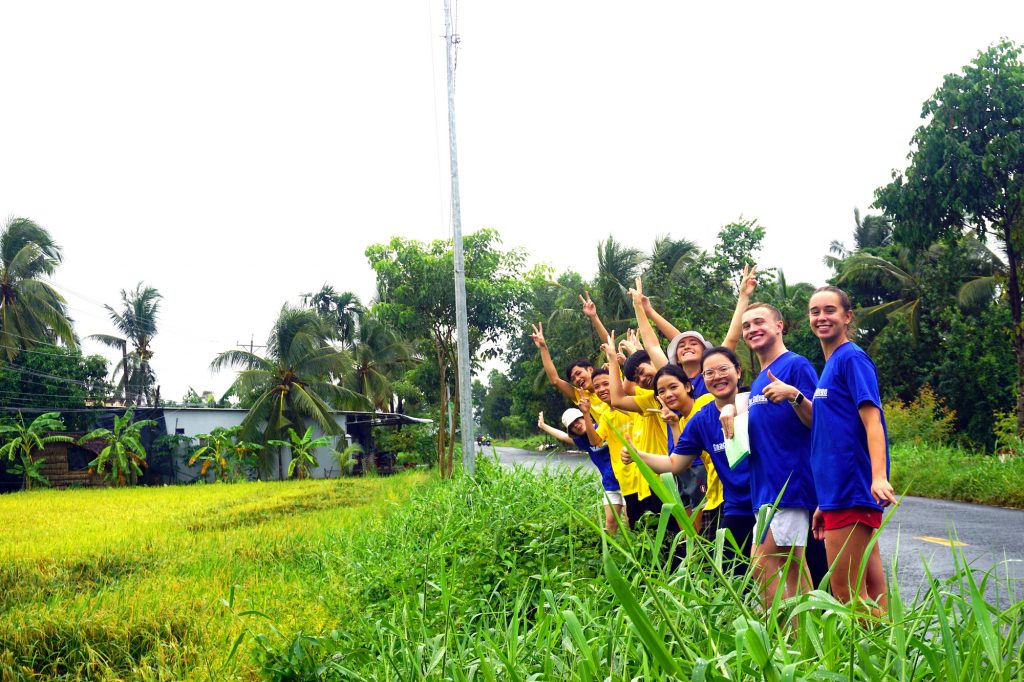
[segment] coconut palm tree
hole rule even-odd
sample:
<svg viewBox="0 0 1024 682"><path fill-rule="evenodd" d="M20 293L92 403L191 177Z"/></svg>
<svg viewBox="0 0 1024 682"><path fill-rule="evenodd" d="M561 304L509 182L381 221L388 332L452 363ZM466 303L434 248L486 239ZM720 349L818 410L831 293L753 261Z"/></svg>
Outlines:
<svg viewBox="0 0 1024 682"><path fill-rule="evenodd" d="M401 378L404 372L414 361L414 351L412 345L374 316L369 314L363 316L349 353L352 361L352 370L343 380L343 385L353 392L362 394L377 410L388 410L394 398L393 382Z"/></svg>
<svg viewBox="0 0 1024 682"><path fill-rule="evenodd" d="M316 311L335 326L337 331L337 339L344 344L348 344L352 342L359 324L364 308L359 298L352 292L339 292L329 285L325 283L319 292L313 293L306 293L301 295L302 304Z"/></svg>
<svg viewBox="0 0 1024 682"><path fill-rule="evenodd" d="M7 440L0 449L0 459L5 458L14 461L17 457L18 463L10 470L14 473L23 475L23 485L25 490L31 490L34 483L46 486L50 484L40 471L44 460L34 459L33 453L43 450L47 444L74 441L70 436L56 435L52 432L65 430L59 412L50 412L38 415L27 427L20 412L15 423L0 426L0 436Z"/></svg>
<svg viewBox="0 0 1024 682"><path fill-rule="evenodd" d="M122 289L120 293L123 307L120 312L105 304L112 323L122 336L99 334L88 337L110 347L122 351L122 359L114 368L113 377L121 376L118 387L121 391L126 405L156 404L155 376L150 362L154 353L151 344L157 332L157 323L161 294L154 288L139 282L135 289L129 292Z"/></svg>
<svg viewBox="0 0 1024 682"><path fill-rule="evenodd" d="M335 332L316 311L285 306L281 310L267 343L266 356L260 356L245 350L230 350L220 353L210 365L214 372L227 367L242 368L229 391L252 404L242 426L242 439L267 444L271 439L282 440L289 427L305 432L308 420L314 422L328 435L338 435L340 431L333 414L334 408L368 408L369 402L363 396L335 383L346 378L351 370L350 354L332 347L328 342ZM283 463L278 449L278 469L283 479Z"/></svg>
<svg viewBox="0 0 1024 682"><path fill-rule="evenodd" d="M932 267L954 249L965 265L964 277L957 295L958 303L967 308L985 299L990 300L997 290L1000 274L1006 269L999 257L974 236L966 236L951 246L941 242L934 243L927 249L916 254L904 247L890 247L878 250L877 255L866 250L859 250L837 263L837 282L840 286L852 285L874 293L874 302L857 310L858 326L879 328L894 316L906 316L913 339L918 338L924 284L922 279L927 269Z"/></svg>
<svg viewBox="0 0 1024 682"><path fill-rule="evenodd" d="M624 323L628 324L634 317L631 299L627 296L628 289L634 286L636 276L640 275L645 259L644 254L638 249L625 246L610 236L607 239L598 243L598 271L596 281L596 294L594 298L598 301L598 309L606 324L620 327Z"/></svg>
<svg viewBox="0 0 1024 682"><path fill-rule="evenodd" d="M52 275L62 259L61 250L45 229L27 218L9 218L0 232L0 356L11 362L23 350L39 344L52 344L59 341L72 348L77 348L77 342L64 298L42 278Z"/></svg>

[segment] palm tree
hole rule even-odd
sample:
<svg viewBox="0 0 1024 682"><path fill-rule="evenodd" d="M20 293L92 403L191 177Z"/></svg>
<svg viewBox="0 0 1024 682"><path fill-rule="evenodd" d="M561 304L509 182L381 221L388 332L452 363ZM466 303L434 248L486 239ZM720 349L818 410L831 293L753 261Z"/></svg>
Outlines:
<svg viewBox="0 0 1024 682"><path fill-rule="evenodd" d="M72 349L78 346L64 298L42 278L53 274L62 258L60 249L45 229L26 218L9 218L0 233L0 356L11 362L22 350L40 344L51 344L59 340Z"/></svg>
<svg viewBox="0 0 1024 682"><path fill-rule="evenodd" d="M412 345L374 316L367 314L362 319L350 350L352 370L343 380L343 386L355 393L361 393L377 410L388 410L394 399L393 382L401 378L404 372L414 361L414 351Z"/></svg>
<svg viewBox="0 0 1024 682"><path fill-rule="evenodd" d="M79 445L95 440L103 440L106 446L89 464L90 469L99 475L105 475L111 483L119 487L134 485L142 474L142 467L146 466L147 453L142 443L142 429L148 426L154 426L158 423L153 420L132 421L134 413L129 409L123 416L114 416L114 429L98 428L83 436L78 441ZM110 469L109 475L105 471L109 465Z"/></svg>
<svg viewBox="0 0 1024 682"><path fill-rule="evenodd" d="M925 270L934 266L953 248L964 261L966 268L965 277L957 295L958 302L965 307L993 298L997 289L1000 274L1006 270L1000 258L974 236L966 236L952 246L938 242L916 255L903 246L877 250L879 255L863 250L856 251L838 263L836 282L841 285L854 285L875 293L875 302L859 309L857 313L858 325L868 328L879 328L894 316L906 316L913 339L918 338L924 284L922 280Z"/></svg>
<svg viewBox="0 0 1024 682"><path fill-rule="evenodd" d="M830 255L826 255L823 259L824 264L835 269L840 262L854 253L868 249L875 249L893 244L893 229L889 219L881 215L868 215L861 219L859 208L854 208L855 225L854 230L854 246L852 250L846 248L845 244L838 240L833 240L829 247Z"/></svg>
<svg viewBox="0 0 1024 682"><path fill-rule="evenodd" d="M20 460L12 469L12 473L21 473L24 478L24 490L31 490L34 482L48 487L49 481L39 472L44 460L33 459L33 452L43 450L47 444L73 441L70 436L56 435L52 432L65 430L59 412L50 412L39 415L26 427L22 416L19 411L16 423L0 426L0 437L13 433L0 449L0 458L6 458L14 462L16 458Z"/></svg>
<svg viewBox="0 0 1024 682"><path fill-rule="evenodd" d="M628 289L634 286L636 276L640 274L645 260L644 254L640 250L620 244L610 235L607 240L598 243L598 270L596 282L598 308L607 325L617 326L634 318L632 303L627 294Z"/></svg>
<svg viewBox="0 0 1024 682"><path fill-rule="evenodd" d="M359 298L352 292L338 292L331 286L325 283L318 293L306 293L301 295L302 304L316 311L336 327L338 340L345 344L351 343L358 327L364 309Z"/></svg>
<svg viewBox="0 0 1024 682"><path fill-rule="evenodd" d="M252 403L249 412L242 424L242 439L267 444L272 439L281 440L289 427L304 431L310 419L327 434L338 435L340 431L333 414L333 409L347 407L366 407L369 403L364 397L335 383L339 379L343 381L351 370L351 357L328 343L334 332L321 316L313 310L291 308L285 304L273 328L267 344L266 358L245 350L230 350L220 353L211 364L211 369L217 371L226 367L240 367L241 371L229 391ZM283 464L278 450L278 469L283 479Z"/></svg>
<svg viewBox="0 0 1024 682"><path fill-rule="evenodd" d="M655 300L667 300L670 296L672 282L683 268L695 262L700 253L700 247L694 242L687 239L673 239L667 235L663 235L656 238L650 255L646 260L646 265L643 275L646 292Z"/></svg>
<svg viewBox="0 0 1024 682"><path fill-rule="evenodd" d="M150 361L154 354L151 344L157 330L157 323L161 294L154 288L140 282L132 292L120 291L123 307L120 313L109 305L105 305L113 325L124 337L100 334L88 337L108 346L122 351L122 360L114 367L113 375L115 379L120 374L119 386L126 405L141 405L144 401L149 405L156 405L155 376ZM131 351L127 351L130 343Z"/></svg>

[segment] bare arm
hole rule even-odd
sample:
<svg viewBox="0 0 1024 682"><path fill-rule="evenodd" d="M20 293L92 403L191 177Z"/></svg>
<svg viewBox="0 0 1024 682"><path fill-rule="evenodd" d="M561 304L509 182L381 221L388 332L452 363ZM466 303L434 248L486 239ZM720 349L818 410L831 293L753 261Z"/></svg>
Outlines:
<svg viewBox="0 0 1024 682"><path fill-rule="evenodd" d="M688 455L663 455L647 453L637 450L636 453L654 472L660 474L665 473L680 474L689 468L696 457ZM621 454L621 458L624 464L630 464L633 460L628 449L624 447Z"/></svg>
<svg viewBox="0 0 1024 682"><path fill-rule="evenodd" d="M659 332L669 340L673 339L681 333L677 328L658 313L653 307L648 298L643 301L645 313L650 320L654 322Z"/></svg>
<svg viewBox="0 0 1024 682"><path fill-rule="evenodd" d="M885 436L881 421L881 412L878 407L870 403L862 403L858 409L859 415L866 432L872 471L871 493L875 500L883 506L896 503L894 489L888 480L886 468L886 447Z"/></svg>
<svg viewBox="0 0 1024 682"><path fill-rule="evenodd" d="M544 369L550 383L555 387L571 402L575 404L577 399L575 391L572 385L567 381L559 376L558 372L551 358L544 336L542 322L532 326L533 332L530 336L539 350Z"/></svg>
<svg viewBox="0 0 1024 682"><path fill-rule="evenodd" d="M591 299L587 291L585 299L581 294L580 299L583 305L583 312L589 318L594 329L597 334L599 339L604 339L608 337L608 332L600 319L596 310L596 306Z"/></svg>
<svg viewBox="0 0 1024 682"><path fill-rule="evenodd" d="M554 428L546 424L543 416L543 412L540 412L538 416L538 421L537 425L540 430L567 445L575 445L574 441L570 438L566 432Z"/></svg>
<svg viewBox="0 0 1024 682"><path fill-rule="evenodd" d="M618 361L614 351L614 342L613 337L609 335L606 343L601 346L608 358L608 367L610 390L610 403L612 408L633 412L643 412L637 404L634 398L625 394L620 376L620 371Z"/></svg>
<svg viewBox="0 0 1024 682"><path fill-rule="evenodd" d="M745 266L742 277L738 294L737 303L725 338L721 344L735 351L741 338L742 330L742 316L749 304L750 297L756 287L756 265L752 267Z"/></svg>
<svg viewBox="0 0 1024 682"><path fill-rule="evenodd" d="M641 277L636 277L635 282L635 288L629 290L633 303L641 339L655 369L659 369L668 364L668 359L660 345L656 332L651 326L648 320L644 305L645 300L649 301L643 294Z"/></svg>
<svg viewBox="0 0 1024 682"><path fill-rule="evenodd" d="M580 402L580 408L584 415L584 422L586 429L586 434L590 445L596 447L602 445L604 441L600 437L597 433L593 421L590 409L590 402L588 398L583 398Z"/></svg>

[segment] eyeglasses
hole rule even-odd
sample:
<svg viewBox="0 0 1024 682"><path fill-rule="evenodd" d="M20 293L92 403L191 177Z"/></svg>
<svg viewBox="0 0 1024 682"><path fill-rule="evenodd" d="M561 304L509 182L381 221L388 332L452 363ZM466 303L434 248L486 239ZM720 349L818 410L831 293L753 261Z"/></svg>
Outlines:
<svg viewBox="0 0 1024 682"><path fill-rule="evenodd" d="M702 376L706 379L712 379L719 375L727 376L730 371L734 369L732 365L723 365L716 368L705 370L702 372Z"/></svg>

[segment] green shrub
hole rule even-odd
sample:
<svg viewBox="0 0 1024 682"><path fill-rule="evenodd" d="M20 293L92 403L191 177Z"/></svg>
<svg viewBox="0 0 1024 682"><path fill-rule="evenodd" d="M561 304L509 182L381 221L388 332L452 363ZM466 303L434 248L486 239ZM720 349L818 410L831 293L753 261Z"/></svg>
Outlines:
<svg viewBox="0 0 1024 682"><path fill-rule="evenodd" d="M1015 411L995 411L994 416L994 431L996 452L1002 456L1019 456L1024 455L1024 437L1019 430Z"/></svg>
<svg viewBox="0 0 1024 682"><path fill-rule="evenodd" d="M897 399L884 404L884 409L886 424L890 443L923 444L921 443L942 444L949 442L956 422L956 416L954 412L943 405L930 387L926 386L921 389L916 399L907 404Z"/></svg>

